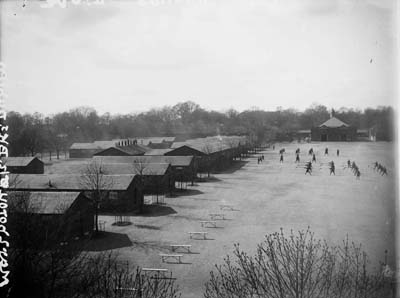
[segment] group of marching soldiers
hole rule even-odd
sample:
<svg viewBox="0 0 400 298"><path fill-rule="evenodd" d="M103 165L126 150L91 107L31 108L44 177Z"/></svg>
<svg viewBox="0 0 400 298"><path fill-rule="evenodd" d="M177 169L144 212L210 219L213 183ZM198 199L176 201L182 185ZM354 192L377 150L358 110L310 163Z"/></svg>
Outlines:
<svg viewBox="0 0 400 298"><path fill-rule="evenodd" d="M387 175L387 171L386 167L385 167L379 163L377 162L375 162L374 165L374 170L379 172L382 176L385 175Z"/></svg>
<svg viewBox="0 0 400 298"><path fill-rule="evenodd" d="M356 177L358 179L360 179L361 173L359 169L359 168L354 161L352 163L349 159L347 162L347 165L349 169L350 167L353 173Z"/></svg>
<svg viewBox="0 0 400 298"><path fill-rule="evenodd" d="M305 174L310 174L311 176L312 170L312 163L316 162L316 157L313 148L310 148L308 152L309 155L312 156L312 161L306 162L305 167L306 171ZM354 161L352 163L349 159L347 162L347 167L350 168L357 179L360 179L361 173L359 168ZM388 174L386 167L375 161L373 169L378 172L383 176ZM335 165L332 160L329 164L330 175L335 175ZM295 152L296 158L294 163L300 163L300 148L297 148ZM283 157L283 153L285 153L285 148L279 150L280 158L280 163L283 163L284 158ZM258 158L258 164L264 160L264 154ZM329 155L328 148L325 148L325 155ZM339 156L340 152L338 148L337 150L336 155ZM272 147L275 149L275 146Z"/></svg>
<svg viewBox="0 0 400 298"><path fill-rule="evenodd" d="M264 155L262 155L258 157L258 164L262 162L263 160L264 162Z"/></svg>

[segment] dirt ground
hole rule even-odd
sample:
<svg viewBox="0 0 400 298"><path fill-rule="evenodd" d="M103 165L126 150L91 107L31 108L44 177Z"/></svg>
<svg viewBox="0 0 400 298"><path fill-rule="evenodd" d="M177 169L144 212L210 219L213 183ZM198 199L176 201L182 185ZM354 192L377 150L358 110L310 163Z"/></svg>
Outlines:
<svg viewBox="0 0 400 298"><path fill-rule="evenodd" d="M195 298L202 297L204 286L214 265L222 263L224 256L232 253L234 243L239 243L243 249L252 253L265 234L275 232L282 228L288 233L292 230L306 229L309 225L318 238L325 238L331 245L338 244L347 236L357 243L361 243L371 259L372 265L376 265L378 260L383 260L387 249L389 262L394 267L394 243L396 185L393 143L343 143L275 144L275 150L269 149L261 152L265 157L264 163L258 164L255 156L236 163L232 170L214 175L215 180L197 184L174 198L165 198L166 205L149 207L149 212L144 215L131 217L132 225L122 227L113 225L114 216L101 216L100 220L106 221L107 237L98 245L97 249L116 249L122 258L142 267L163 268L169 269L177 279L183 298ZM181 264L162 263L159 254L172 252L168 249L170 244L192 244L192 254L184 254ZM217 221L217 228L202 228L199 221L209 219L209 213L224 213L228 219ZM305 175L304 162L309 161L308 149L313 146L318 163L314 164L312 175ZM361 180L357 179L346 166L348 159L356 162L361 172ZM388 168L389 176L381 176L371 168L375 160ZM190 239L188 233L194 231L208 231L207 240ZM334 161L336 168L336 175L329 176L328 161ZM236 211L220 211L220 204L228 204L233 206ZM295 148L301 148L300 165L295 163ZM285 147L284 162L280 165L278 150ZM329 149L329 156L323 156L326 145ZM336 149L340 149L340 156L336 155Z"/></svg>

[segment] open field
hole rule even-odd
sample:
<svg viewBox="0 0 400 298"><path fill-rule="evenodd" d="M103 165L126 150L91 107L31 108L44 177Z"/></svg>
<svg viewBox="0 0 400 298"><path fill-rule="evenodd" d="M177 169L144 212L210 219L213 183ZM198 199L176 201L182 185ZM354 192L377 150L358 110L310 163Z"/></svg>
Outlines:
<svg viewBox="0 0 400 298"><path fill-rule="evenodd" d="M237 170L214 175L215 179L211 182L199 183L176 197L166 199L166 205L154 207L148 214L131 217L134 225L124 226L113 226L114 216L101 216L101 220L106 220L106 231L111 232L107 238L99 239L99 249L116 248L122 258L142 267L167 268L171 270L181 288L183 298L202 297L203 285L208 279L214 264L221 263L223 256L232 252L234 243L239 243L243 249L252 252L265 234L278 231L282 227L288 234L292 230L306 229L309 225L317 236L326 239L332 244L338 244L348 234L350 239L361 242L373 262L384 259L384 251L388 250L389 263L394 267L395 189L396 185L395 172L394 147L393 143L324 143L296 144L276 144L275 152L271 149L264 151L265 161L257 165L257 157L252 157L236 164L241 166ZM191 244L191 254L183 254L182 264L162 263L159 254L172 252L168 249L170 244ZM199 221L210 220L209 213L225 213L227 220L217 220L217 228L202 228ZM317 162L313 168L312 176L306 175L303 163L309 160L308 151L312 146L316 154ZM348 159L357 163L361 172L361 179L357 180L350 170L345 167ZM371 168L375 160L388 168L389 176L381 176ZM190 239L188 233L194 231L208 231L208 240ZM330 176L327 163L332 160L336 163L336 176ZM295 150L298 146L301 150L301 165L295 164ZM234 205L235 211L220 211L220 204ZM280 164L278 150L286 147L284 164ZM325 146L329 146L329 156L323 156ZM336 149L340 149L340 156L336 157Z"/></svg>

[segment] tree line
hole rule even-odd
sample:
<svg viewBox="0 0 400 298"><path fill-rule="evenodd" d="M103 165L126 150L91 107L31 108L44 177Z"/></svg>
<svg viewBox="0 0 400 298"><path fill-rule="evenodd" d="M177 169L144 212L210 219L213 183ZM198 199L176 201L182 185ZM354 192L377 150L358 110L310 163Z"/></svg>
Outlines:
<svg viewBox="0 0 400 298"><path fill-rule="evenodd" d="M88 142L118 138L157 136L176 136L183 139L211 135L243 135L254 136L259 142L290 141L295 139L293 132L317 126L329 119L331 111L324 105L314 104L303 111L292 109L284 109L279 107L274 111L266 111L256 108L241 112L231 109L224 112L210 111L191 101L185 101L172 106L166 106L139 113L111 115L109 112L101 115L94 109L89 107L80 107L52 115L44 115L38 112L22 114L11 110L7 115L7 123L9 127L10 155L17 156L34 155L40 153L54 153L57 157L68 149L73 142ZM334 112L336 117L345 122L360 129L368 129L374 127L377 133L377 140L384 141L392 141L394 134L394 111L392 107L385 107L369 108L363 110L342 108Z"/></svg>

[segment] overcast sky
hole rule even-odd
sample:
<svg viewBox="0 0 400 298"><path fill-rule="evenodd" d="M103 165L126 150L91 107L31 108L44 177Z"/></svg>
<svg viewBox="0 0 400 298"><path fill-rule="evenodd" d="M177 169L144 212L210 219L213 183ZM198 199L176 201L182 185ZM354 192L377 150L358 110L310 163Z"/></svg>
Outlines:
<svg viewBox="0 0 400 298"><path fill-rule="evenodd" d="M206 109L223 110L234 108L240 111L254 107L274 111L278 106L302 110L315 102L334 108L344 107L362 108L394 104L396 95L395 0L242 0L157 0L119 1L105 0L105 5L87 5L85 0L79 5L68 3L67 8L42 8L44 2L27 1L18 0L1 2L1 59L7 66L6 90L8 97L6 104L8 110L23 112L39 112L47 114L65 111L78 106L92 106L100 112L121 113L136 112L188 100L195 101Z"/></svg>

